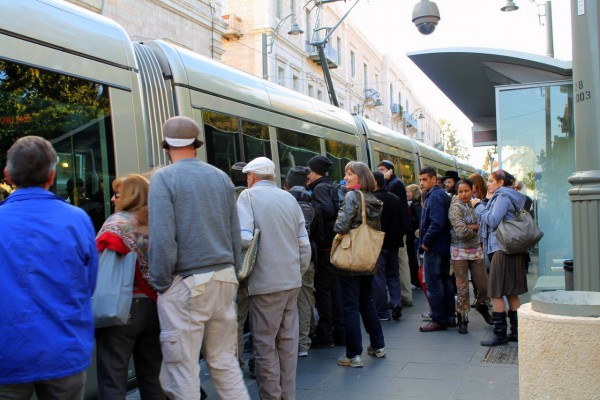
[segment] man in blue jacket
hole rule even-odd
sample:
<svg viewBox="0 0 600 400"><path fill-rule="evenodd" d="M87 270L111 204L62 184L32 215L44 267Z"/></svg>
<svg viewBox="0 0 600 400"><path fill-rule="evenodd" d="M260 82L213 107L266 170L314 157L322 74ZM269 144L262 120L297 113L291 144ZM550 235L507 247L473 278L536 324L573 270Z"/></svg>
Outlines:
<svg viewBox="0 0 600 400"><path fill-rule="evenodd" d="M98 259L92 222L83 210L68 203L48 190L54 182L57 154L48 140L35 136L26 136L16 141L8 151L4 172L7 182L16 187L16 191L0 204L0 219L3 227L0 231L0 399L30 399L35 391L38 399L82 399L86 368L90 365L94 338L94 324L90 299L95 289Z"/></svg>
<svg viewBox="0 0 600 400"><path fill-rule="evenodd" d="M450 265L450 225L448 215L451 200L444 190L437 185L437 177L436 170L432 167L425 167L419 171L419 179L421 188L424 194L424 204L421 216L419 235L419 247L424 253L424 264L425 278L431 311L432 321L428 324L420 327L420 332L430 332L444 330L449 326L456 326L454 293L450 281L449 273Z"/></svg>

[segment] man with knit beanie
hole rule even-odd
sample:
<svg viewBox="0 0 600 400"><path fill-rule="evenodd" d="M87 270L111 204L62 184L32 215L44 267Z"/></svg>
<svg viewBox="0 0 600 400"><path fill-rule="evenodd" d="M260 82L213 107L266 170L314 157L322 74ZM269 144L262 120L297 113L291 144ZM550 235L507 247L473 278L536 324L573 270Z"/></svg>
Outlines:
<svg viewBox="0 0 600 400"><path fill-rule="evenodd" d="M309 189L312 190L313 204L318 204L322 212L323 217L324 231L323 239L317 243L317 262L314 281L316 306L318 311L319 317L311 348L331 348L335 345L345 345L345 334L343 324L339 290L334 268L330 261L331 246L334 238L333 227L337 217L337 212L333 196L332 179L326 175L333 163L325 156L318 155L307 161L310 171L308 175L309 183Z"/></svg>

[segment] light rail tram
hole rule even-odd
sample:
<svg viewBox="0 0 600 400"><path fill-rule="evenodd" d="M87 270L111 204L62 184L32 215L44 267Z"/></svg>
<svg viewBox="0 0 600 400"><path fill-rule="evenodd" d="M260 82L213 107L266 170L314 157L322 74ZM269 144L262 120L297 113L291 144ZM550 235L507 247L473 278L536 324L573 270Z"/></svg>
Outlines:
<svg viewBox="0 0 600 400"><path fill-rule="evenodd" d="M161 127L165 120L176 115L189 116L199 123L204 144L198 151L198 157L228 173L235 162L266 156L274 161L279 184L292 166L305 164L316 154L326 155L334 163L331 174L336 181L342 180L345 163L359 159L373 168L383 159L392 160L405 184L416 183L419 168L433 165L441 175L453 169L463 176L476 172L475 168L451 156L360 116L240 71L162 40L132 41L122 27L112 20L59 0L0 0L0 166L4 167L7 150L17 138L27 135L38 135L49 139L59 154L56 179L51 190L87 210L98 229L111 212L111 182L117 176L133 172L142 173L167 164L166 154L160 147L162 136ZM85 396L93 397L93 390Z"/></svg>

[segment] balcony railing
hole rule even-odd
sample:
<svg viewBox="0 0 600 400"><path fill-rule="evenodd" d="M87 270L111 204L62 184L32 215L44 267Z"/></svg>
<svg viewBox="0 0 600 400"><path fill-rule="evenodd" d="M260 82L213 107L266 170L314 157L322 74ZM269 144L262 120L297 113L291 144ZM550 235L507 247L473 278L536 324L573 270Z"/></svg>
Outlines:
<svg viewBox="0 0 600 400"><path fill-rule="evenodd" d="M338 56L337 51L333 47L326 45L324 48L325 54L327 61L328 66L330 69L334 69L338 67ZM319 55L317 47L312 45L308 42L305 42L305 50L309 53L307 57L319 65L321 65L321 61Z"/></svg>
<svg viewBox="0 0 600 400"><path fill-rule="evenodd" d="M412 126L414 129L418 129L418 120L414 118L407 112L405 112L403 116L407 124L407 127L409 127L408 125Z"/></svg>

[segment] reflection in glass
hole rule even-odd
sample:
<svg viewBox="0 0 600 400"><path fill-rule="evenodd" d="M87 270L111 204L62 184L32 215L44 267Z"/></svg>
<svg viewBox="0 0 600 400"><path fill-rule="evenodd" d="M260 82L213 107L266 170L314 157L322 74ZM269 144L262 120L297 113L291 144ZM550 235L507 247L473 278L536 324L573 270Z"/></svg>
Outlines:
<svg viewBox="0 0 600 400"><path fill-rule="evenodd" d="M232 116L212 111L204 110L202 114L203 116L208 162L223 171L229 173L230 167L241 159L239 148L238 135L238 119Z"/></svg>
<svg viewBox="0 0 600 400"><path fill-rule="evenodd" d="M348 162L357 160L357 152L355 146L332 140L326 140L326 147L327 157L331 160L333 164L329 172L329 176L336 182L343 180L345 167Z"/></svg>
<svg viewBox="0 0 600 400"><path fill-rule="evenodd" d="M309 160L314 156L320 154L320 138L284 129L278 129L277 135L279 156L281 177L284 181L289 170L295 166L306 166Z"/></svg>
<svg viewBox="0 0 600 400"><path fill-rule="evenodd" d="M6 153L10 146L20 137L31 135L44 137L52 143L59 156L56 178L51 190L73 204L82 208L90 215L97 230L110 214L110 182L114 174L114 159L111 128L109 99L106 87L90 82L5 61L0 61L0 167L6 164ZM6 191L7 184L1 178L0 185Z"/></svg>
<svg viewBox="0 0 600 400"><path fill-rule="evenodd" d="M572 222L568 192L570 186L567 179L575 170L575 154L574 129L572 115L573 96L571 84L559 84L551 86L531 87L499 91L501 116L498 124L500 135L500 154L501 168L508 170L524 183L525 193L534 200L534 214L540 228L544 233L544 237L539 244L539 275L562 274L562 260L568 258L572 258Z"/></svg>
<svg viewBox="0 0 600 400"><path fill-rule="evenodd" d="M244 146L245 158L245 162L249 162L255 158L260 157L266 157L272 160L270 146L268 126L250 121L242 120L242 131Z"/></svg>

